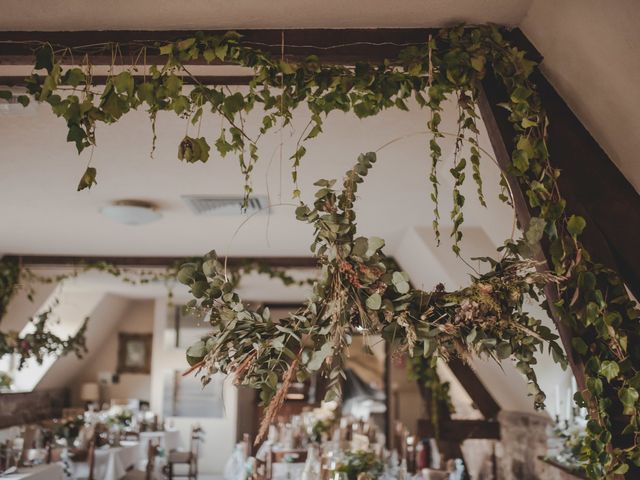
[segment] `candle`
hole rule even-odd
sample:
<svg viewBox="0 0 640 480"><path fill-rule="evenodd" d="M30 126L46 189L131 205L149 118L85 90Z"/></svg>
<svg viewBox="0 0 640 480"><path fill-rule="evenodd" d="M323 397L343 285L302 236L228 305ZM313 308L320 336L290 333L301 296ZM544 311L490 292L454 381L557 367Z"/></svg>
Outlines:
<svg viewBox="0 0 640 480"><path fill-rule="evenodd" d="M571 388L568 388L566 394L567 394L566 401L565 410L566 408L566 419L568 422L572 422L573 418L572 411L572 397Z"/></svg>
<svg viewBox="0 0 640 480"><path fill-rule="evenodd" d="M560 391L559 386L557 383L555 386L555 415L557 420L559 421L560 417L561 410L560 399Z"/></svg>

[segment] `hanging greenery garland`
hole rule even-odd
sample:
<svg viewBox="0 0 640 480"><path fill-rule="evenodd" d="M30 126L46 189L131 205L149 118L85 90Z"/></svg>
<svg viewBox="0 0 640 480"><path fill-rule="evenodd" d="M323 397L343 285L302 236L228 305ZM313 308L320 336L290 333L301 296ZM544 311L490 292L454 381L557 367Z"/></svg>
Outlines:
<svg viewBox="0 0 640 480"><path fill-rule="evenodd" d="M13 258L0 258L0 324L5 314L10 301L21 288L25 292L27 297L32 302L37 285L50 284L58 284L91 271L101 272L112 276L128 284L139 285L155 282L164 282L167 286L171 298L170 284L175 281L180 266L191 259L184 259L162 269L126 269L105 261L69 265L63 273L52 275L42 275L25 266L21 266L18 260ZM73 353L80 359L87 352L85 335L89 318L85 318L77 333L66 338L62 338L51 332L55 308L60 303L58 298L53 298L50 307L30 320L32 327L23 334L15 330L4 331L0 329L0 358L11 354L17 356L17 369L22 369L31 357L40 365L46 356L54 354L60 356ZM256 259L246 259L229 271L230 284L237 288L243 276L253 273L264 275L282 282L286 286L305 286L313 283L313 278L298 279L290 275L284 268L267 265Z"/></svg>
<svg viewBox="0 0 640 480"><path fill-rule="evenodd" d="M564 363L563 349L555 342L557 336L522 309L526 298L538 299L539 290L549 282L559 281L553 273L536 271L534 262L518 259L509 249L501 262L494 262L491 272L474 279L472 285L457 292L426 292L411 288L407 277L382 251L385 241L376 237L356 237L354 202L358 185L376 161L374 152L360 156L356 165L346 174L342 191L333 190L335 181L319 180L313 209L304 204L297 208L297 218L314 226L315 236L312 248L322 267L322 277L314 286L313 294L304 307L280 322L272 321L268 310L256 311L247 308L226 278L225 270L214 251L198 262L184 264L178 278L189 287L196 298L189 306L209 312L213 333L188 349L187 357L193 368L201 370L203 383L208 383L212 374L219 371L236 376L238 382L259 389L262 401L268 406L256 442L260 441L282 404L291 380L303 381L318 372L325 372L329 379L329 398L339 397L346 351L353 334L380 335L411 355L448 357L455 354L465 358L471 354L484 355L497 359L515 358L517 366L527 377L536 407L543 407L545 396L540 388L533 368L536 352L547 346L557 360Z"/></svg>
<svg viewBox="0 0 640 480"><path fill-rule="evenodd" d="M640 450L637 443L640 378L640 324L637 310L618 274L592 261L578 238L587 224L580 216L568 216L556 181L560 172L549 163L547 144L547 117L530 77L536 63L526 58L526 53L511 45L495 26L445 28L422 46L407 47L397 58L375 65L360 62L354 67L323 65L315 55L294 65L243 44L237 33L215 36L202 33L165 45L140 44L139 60L150 50L166 58L165 65L150 65L142 78L132 75L133 68L147 68L143 61L108 78L104 90L92 84L89 49L37 45L35 73L27 79L29 92L37 101L49 103L54 113L66 120L69 130L67 140L75 143L79 152L96 144L96 125L115 122L132 109L146 108L150 116L155 141L155 119L159 111L172 111L192 124L198 133L185 136L178 148L178 159L191 163L209 160L212 143L221 155L235 154L246 181L245 195L251 194L251 174L258 159L258 140L274 127L290 124L294 108L305 103L312 115L291 159L292 179L297 186L298 169L306 151L305 143L322 132L323 119L333 110L352 111L359 117L371 116L389 108L407 109L411 97L430 112L430 181L434 205L434 229L439 237L439 182L436 169L441 161L441 115L444 99L455 97L459 113L454 165L449 171L454 179L452 221L453 249L459 254L465 199L461 190L469 167L477 188L479 201L484 204L475 105L484 75L492 74L501 80L510 96L504 107L516 132L509 173L518 179L534 216L522 242L508 244L506 261L496 263L492 272L498 277L512 272L506 283L521 288L519 262L530 256L541 240L549 247L551 273L540 273L553 293L552 303L543 303L572 335L570 353L578 370L584 369L585 382L575 400L589 410L588 440L582 453L591 479L625 474L632 462L640 466ZM317 302L326 307L341 290L327 279L357 281L353 298L341 299L364 307L359 322L366 329L371 313L400 300L386 296L390 285L404 289L403 273L391 269L397 280L374 293L370 282L378 279L363 256L368 277L362 282L359 262L350 257L356 242L344 232L355 231L350 205L339 205L339 213L327 210L317 202L313 209L301 206L298 215L318 227L314 250L323 264L326 277L316 285L316 297L308 305L317 311L301 312L280 328L306 328L311 339L319 333L312 329L313 319L321 314ZM189 71L187 63L194 60L217 61L253 68L255 74L246 93L201 84ZM276 358L266 355L264 365L274 365L268 382L251 370L247 382L262 388L267 401L274 384L290 382L294 374L309 374L308 358L302 356L309 348L301 336L292 349L288 348ZM185 268L210 286L203 293L206 306L225 313L234 296L213 255L201 262L211 270L201 270L199 261ZM222 116L226 124L213 143L200 135L198 126L205 111ZM268 339L279 330L259 313L238 311L260 325L251 335L261 332ZM244 115L257 110L263 111L260 131L250 132L244 129ZM77 189L89 188L96 183L97 168L89 165L82 177ZM61 62L69 55L86 56L86 66L64 70ZM331 355L340 362L342 332L336 330ZM427 294L407 290L409 312L418 314L413 300ZM319 200L336 195L329 183L320 185ZM350 174L362 181L370 156ZM394 329L407 344L413 337L408 326ZM434 294L426 295L432 302L444 297L461 303L469 298ZM223 329L208 341L222 352ZM456 311L438 303L453 326ZM506 332L489 329L498 347ZM117 56L118 45L106 44L103 48ZM370 255L379 255L378 240L369 239L374 245ZM346 187L339 198L348 203L350 188ZM461 343L476 350L475 337ZM223 308L213 294L222 288ZM240 366L221 360L229 372ZM258 361L245 359L244 370ZM29 96L18 96L18 101L27 105ZM511 345L513 355L518 355L520 345ZM9 98L12 93L0 91L0 98ZM525 355L522 367L527 370L529 358ZM541 403L541 392L535 391L536 402ZM185 76L196 85L184 86ZM387 267L381 255L375 262ZM398 312L389 323L399 322ZM531 385L538 385L529 372ZM345 214L337 224L334 217ZM386 321L377 314L370 318ZM296 186L294 197L301 195ZM278 405L277 396L270 405Z"/></svg>

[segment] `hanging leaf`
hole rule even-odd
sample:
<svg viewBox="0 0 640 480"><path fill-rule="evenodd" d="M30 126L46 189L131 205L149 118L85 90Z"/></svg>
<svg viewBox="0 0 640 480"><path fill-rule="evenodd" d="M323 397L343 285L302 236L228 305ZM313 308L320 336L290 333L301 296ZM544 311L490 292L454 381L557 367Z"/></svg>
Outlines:
<svg viewBox="0 0 640 480"><path fill-rule="evenodd" d="M81 191L85 189L90 189L93 185L97 183L96 179L97 171L94 167L87 167L87 168L81 178L76 191Z"/></svg>

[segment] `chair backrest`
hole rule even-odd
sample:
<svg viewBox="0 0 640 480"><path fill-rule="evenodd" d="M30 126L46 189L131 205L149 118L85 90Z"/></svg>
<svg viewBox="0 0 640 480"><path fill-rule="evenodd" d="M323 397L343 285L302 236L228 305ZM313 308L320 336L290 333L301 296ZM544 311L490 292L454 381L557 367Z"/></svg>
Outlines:
<svg viewBox="0 0 640 480"><path fill-rule="evenodd" d="M194 425L191 429L190 450L194 459L197 461L199 450L199 445L201 438L201 430L199 426Z"/></svg>
<svg viewBox="0 0 640 480"><path fill-rule="evenodd" d="M95 480L94 468L95 466L95 454L96 442L97 434L94 433L89 441L87 458L89 470L88 480Z"/></svg>
<svg viewBox="0 0 640 480"><path fill-rule="evenodd" d="M124 431L121 436L123 440L139 440L140 436L139 432L131 431Z"/></svg>
<svg viewBox="0 0 640 480"><path fill-rule="evenodd" d="M155 459L158 453L159 445L156 440L149 440L148 444L147 455L147 463L145 471L146 474L145 477L146 480L152 480L154 472L155 466Z"/></svg>
<svg viewBox="0 0 640 480"><path fill-rule="evenodd" d="M78 416L83 416L85 412L85 409L80 407L75 407L71 408L63 408L62 411L62 418L74 418Z"/></svg>
<svg viewBox="0 0 640 480"><path fill-rule="evenodd" d="M26 425L23 436L24 441L23 442L22 452L21 453L19 463L22 464L27 460L27 451L35 447L36 438L38 433L39 427L35 425Z"/></svg>

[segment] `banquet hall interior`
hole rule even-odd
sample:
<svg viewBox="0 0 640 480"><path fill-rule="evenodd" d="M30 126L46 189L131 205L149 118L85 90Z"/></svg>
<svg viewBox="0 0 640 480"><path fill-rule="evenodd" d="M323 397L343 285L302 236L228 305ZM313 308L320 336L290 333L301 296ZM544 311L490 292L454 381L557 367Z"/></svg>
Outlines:
<svg viewBox="0 0 640 480"><path fill-rule="evenodd" d="M335 1L286 0L85 2L81 0L5 0L0 15L0 478L22 480L117 479L284 480L551 480L640 478L640 329L635 301L640 293L640 162L640 28L640 4L633 0L473 0Z"/></svg>

